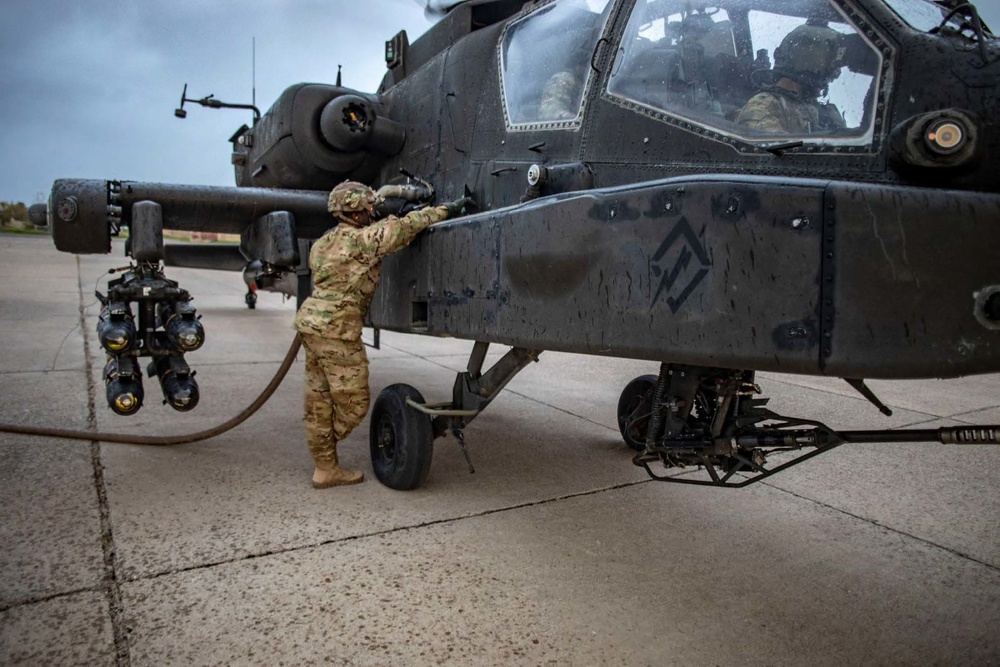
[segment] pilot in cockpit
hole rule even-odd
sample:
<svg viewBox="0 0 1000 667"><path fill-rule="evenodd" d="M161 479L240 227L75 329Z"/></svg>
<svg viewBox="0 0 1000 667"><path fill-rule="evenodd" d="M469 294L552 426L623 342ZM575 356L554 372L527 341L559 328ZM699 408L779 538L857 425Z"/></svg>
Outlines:
<svg viewBox="0 0 1000 667"><path fill-rule="evenodd" d="M538 55L537 71L551 73L544 81L538 101L537 121L565 121L575 119L580 115L582 99L594 49L603 26L607 11L611 4L608 0L593 1L577 0L568 0L557 5L554 14L558 13L560 20L559 31L543 35L533 47Z"/></svg>
<svg viewBox="0 0 1000 667"><path fill-rule="evenodd" d="M563 66L548 78L543 86L539 104L538 119L543 121L568 120L575 118L580 111L584 83L586 79L590 53L585 40L581 38L570 48L566 49L563 58Z"/></svg>
<svg viewBox="0 0 1000 667"><path fill-rule="evenodd" d="M817 99L825 95L829 84L840 76L844 53L842 36L827 26L825 22L811 20L787 33L774 51L774 68L753 73L767 82L740 110L736 117L736 123L767 133L796 135L843 130L846 124L843 116L834 104L821 102Z"/></svg>
<svg viewBox="0 0 1000 667"><path fill-rule="evenodd" d="M584 74L582 67L562 69L551 76L543 86L538 115L539 120L567 120L575 118L579 112L582 81Z"/></svg>

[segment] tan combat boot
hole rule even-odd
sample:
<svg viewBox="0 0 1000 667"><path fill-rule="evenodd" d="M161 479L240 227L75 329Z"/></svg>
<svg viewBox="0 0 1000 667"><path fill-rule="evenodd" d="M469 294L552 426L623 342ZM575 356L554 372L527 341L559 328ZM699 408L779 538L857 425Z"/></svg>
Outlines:
<svg viewBox="0 0 1000 667"><path fill-rule="evenodd" d="M335 454L333 461L316 461L316 466L313 477L313 487L317 489L322 489L336 486L356 484L362 482L364 478L362 471L347 470L340 467Z"/></svg>

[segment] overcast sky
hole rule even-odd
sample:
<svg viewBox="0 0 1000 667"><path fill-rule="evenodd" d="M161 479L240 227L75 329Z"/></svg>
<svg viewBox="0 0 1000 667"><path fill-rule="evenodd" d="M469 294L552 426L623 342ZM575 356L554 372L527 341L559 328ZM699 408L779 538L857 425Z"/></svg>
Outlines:
<svg viewBox="0 0 1000 667"><path fill-rule="evenodd" d="M404 28L412 41L431 25L415 0L33 0L0 0L0 200L34 203L39 196L46 197L55 178L107 178L212 185L234 185L228 138L242 123L253 124L250 111L207 109L187 103L188 117L183 120L173 117L186 81L190 98L213 95L226 102L250 103L253 77L252 40L256 37L256 101L263 113L287 86L301 81L334 83L338 64L343 65L343 85L373 93L384 75L384 42Z"/></svg>
<svg viewBox="0 0 1000 667"><path fill-rule="evenodd" d="M185 81L191 97L213 94L223 101L245 103L251 101L252 39L256 37L256 101L263 112L287 86L301 81L334 83L338 63L343 65L343 85L373 93L384 74L383 43L403 28L412 42L430 26L418 1L409 0L0 0L0 199L31 203L46 197L55 178L107 178L212 185L233 185L228 138L242 123L252 124L251 112L205 109L189 103L187 120L173 117ZM995 28L1000 24L1000 0L978 0L984 19Z"/></svg>

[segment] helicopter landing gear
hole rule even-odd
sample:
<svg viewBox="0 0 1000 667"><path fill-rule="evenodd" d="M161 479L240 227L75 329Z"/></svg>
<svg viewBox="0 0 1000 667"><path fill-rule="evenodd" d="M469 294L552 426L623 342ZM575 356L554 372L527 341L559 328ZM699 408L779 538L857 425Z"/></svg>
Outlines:
<svg viewBox="0 0 1000 667"><path fill-rule="evenodd" d="M423 396L414 388L405 384L394 384L384 389L375 402L372 412L370 434L370 453L374 472L379 481L390 488L398 490L410 490L419 487L427 477L433 454L433 435L430 417L410 406L408 402L423 404Z"/></svg>
<svg viewBox="0 0 1000 667"><path fill-rule="evenodd" d="M392 385L384 389L375 401L370 424L370 451L374 473L379 481L393 489L408 490L418 488L426 479L432 458L433 440L450 432L459 444L471 473L475 473L462 431L500 392L515 375L532 361L537 361L540 351L513 347L484 374L482 368L490 343L476 342L466 372L457 374L451 403L427 404L417 390L405 384Z"/></svg>
<svg viewBox="0 0 1000 667"><path fill-rule="evenodd" d="M633 450L640 451L644 450L646 433L648 429L652 395L657 381L657 375L642 375L628 383L619 398L617 410L617 419L622 437L626 444Z"/></svg>
<svg viewBox="0 0 1000 667"><path fill-rule="evenodd" d="M255 309L258 298L256 292L256 285L252 285L248 287L248 290L245 296L245 303L248 308L252 310Z"/></svg>

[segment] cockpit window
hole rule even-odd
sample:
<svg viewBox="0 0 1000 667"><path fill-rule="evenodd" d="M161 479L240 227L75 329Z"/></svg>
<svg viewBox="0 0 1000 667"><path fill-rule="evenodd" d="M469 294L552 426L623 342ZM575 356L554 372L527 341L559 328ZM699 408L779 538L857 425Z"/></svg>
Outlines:
<svg viewBox="0 0 1000 667"><path fill-rule="evenodd" d="M590 59L605 23L610 0L555 0L508 26L500 45L500 67L507 125L513 129L532 129L540 125L572 128L579 124L585 90L592 75Z"/></svg>
<svg viewBox="0 0 1000 667"><path fill-rule="evenodd" d="M805 143L858 146L872 142L883 56L831 0L721 0L711 5L683 0L637 0L615 58L607 90L611 96L677 120L686 126L692 123L710 128L721 138L733 144L801 140Z"/></svg>
<svg viewBox="0 0 1000 667"><path fill-rule="evenodd" d="M940 6L926 0L887 0L886 4L907 23L915 29L927 32L939 26L944 18L947 10Z"/></svg>
<svg viewBox="0 0 1000 667"><path fill-rule="evenodd" d="M963 13L955 13L947 8L927 0L886 0L886 4L909 25L917 30L928 32L941 27L947 17L947 24L957 31L970 30L970 26L965 21Z"/></svg>

